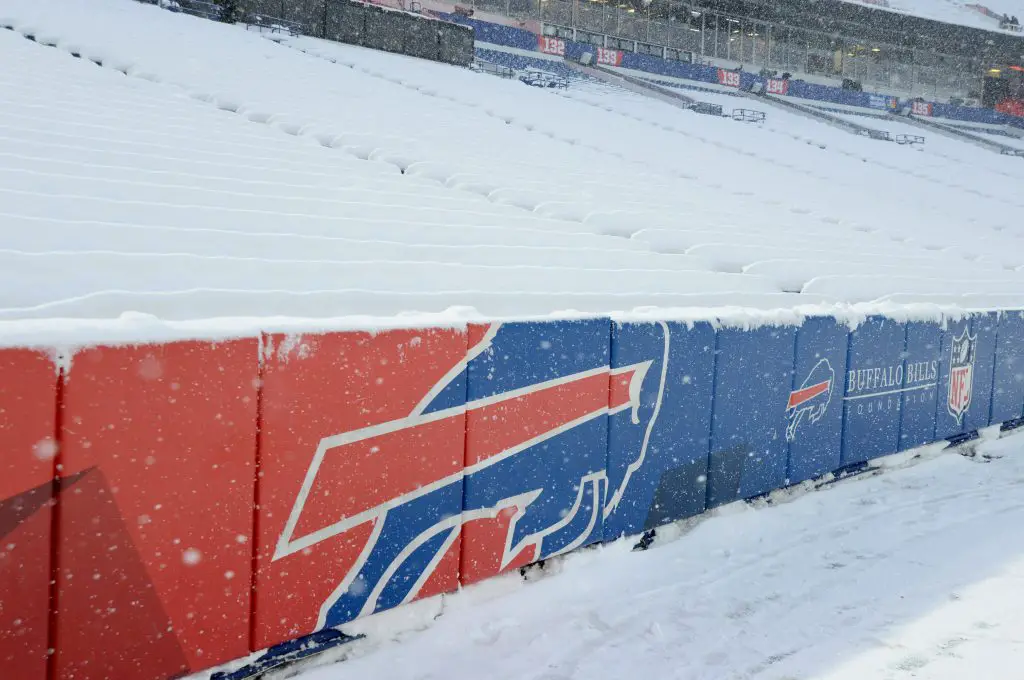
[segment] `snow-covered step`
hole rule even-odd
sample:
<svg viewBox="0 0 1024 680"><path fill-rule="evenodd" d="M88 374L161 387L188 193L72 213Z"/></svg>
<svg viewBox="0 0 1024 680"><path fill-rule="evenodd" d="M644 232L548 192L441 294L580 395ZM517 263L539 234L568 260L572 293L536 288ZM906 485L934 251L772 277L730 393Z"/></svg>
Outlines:
<svg viewBox="0 0 1024 680"><path fill-rule="evenodd" d="M807 282L801 291L850 302L862 302L875 300L898 294L904 295L941 296L988 295L1011 296L1024 304L1024 285L1019 281L980 278L974 279L945 277L927 278L915 276L884 276L862 274L858 275L830 275L817 277Z"/></svg>
<svg viewBox="0 0 1024 680"><path fill-rule="evenodd" d="M451 292L451 304L458 304L459 293L492 289L507 292L568 293L773 292L779 292L770 280L742 274L648 269L593 269L521 265L511 266L487 266L414 261L316 260L287 261L256 258L208 257L180 254L141 254L80 251L51 253L0 252L0 307L18 306L19 301L36 304L109 290L142 291L179 291L193 288L267 290L341 290Z"/></svg>
<svg viewBox="0 0 1024 680"><path fill-rule="evenodd" d="M811 280L819 277L838 275L863 275L866 271L877 277L896 277L917 276L927 279L941 279L950 276L951 270L926 260L915 260L876 262L853 261L841 258L817 259L792 257L787 259L766 260L755 262L743 268L743 272L768 278L776 282L782 290L799 291ZM979 264L966 263L955 270L959 276L969 273L991 280L1015 282L1024 290L1024 274L995 269Z"/></svg>
<svg viewBox="0 0 1024 680"><path fill-rule="evenodd" d="M704 261L685 255L669 255L644 251L599 247L589 241L567 245L510 245L506 243L488 243L424 244L405 241L362 240L333 236L312 236L290 233L256 233L187 227L166 227L14 217L0 214L0 222L7 230L1 251L21 251L40 254L57 251L71 252L95 250L125 253L149 254L173 252L204 256L223 256L277 260L348 260L433 262L501 266L508 266L525 263L534 266L563 266L598 269L651 269L700 271L709 269Z"/></svg>

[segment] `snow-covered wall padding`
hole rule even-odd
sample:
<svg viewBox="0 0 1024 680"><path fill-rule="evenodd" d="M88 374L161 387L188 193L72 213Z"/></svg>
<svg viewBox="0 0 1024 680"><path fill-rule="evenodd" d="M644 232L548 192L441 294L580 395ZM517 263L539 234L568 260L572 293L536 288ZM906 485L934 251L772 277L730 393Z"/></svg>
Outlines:
<svg viewBox="0 0 1024 680"><path fill-rule="evenodd" d="M260 434L253 648L259 649L398 604L414 597L452 590L458 583L459 551L457 518L461 512L466 423L465 415L467 331L455 329L417 329L290 336L273 334L264 338Z"/></svg>
<svg viewBox="0 0 1024 680"><path fill-rule="evenodd" d="M932 116L972 123L978 123L994 125L1010 124L1014 117L991 109L985 108L959 106L935 101L932 106Z"/></svg>
<svg viewBox="0 0 1024 680"><path fill-rule="evenodd" d="M622 66L628 68L660 75L719 85L717 67L669 60L658 57L630 52L623 52Z"/></svg>
<svg viewBox="0 0 1024 680"><path fill-rule="evenodd" d="M51 500L53 495L57 438L58 371L48 353L27 349L0 349L0 385L9 386L0 391L0 602L0 665L16 676L32 680L46 678L50 603L51 551L53 545Z"/></svg>
<svg viewBox="0 0 1024 680"><path fill-rule="evenodd" d="M217 343L194 341L150 345L88 348L74 354L64 380L60 414L57 497L52 571L55 581L54 678L138 678L172 677L248 653L252 558L251 535L254 500L254 441L257 423L257 339L249 338Z"/></svg>
<svg viewBox="0 0 1024 680"><path fill-rule="evenodd" d="M895 110L898 105L898 98L892 95L846 90L837 87L821 85L800 80L790 80L786 94L790 96L813 100L824 103L832 103L841 105L882 110Z"/></svg>
<svg viewBox="0 0 1024 680"><path fill-rule="evenodd" d="M787 443L783 433L788 396L791 392L796 329L792 327L763 326L752 330L725 328L717 333L715 380L708 478L707 504L709 508L757 495L785 485Z"/></svg>
<svg viewBox="0 0 1024 680"><path fill-rule="evenodd" d="M706 485L713 391L715 330L707 321L690 325L674 322L620 322L612 325L611 355L615 404L627 404L610 418L607 469L609 489L605 506L604 539L611 540L655 528L664 523L699 514L706 509Z"/></svg>
<svg viewBox="0 0 1024 680"><path fill-rule="evenodd" d="M6 677L28 680L169 679L214 666L267 646L479 581L593 543L628 536L871 459L1024 417L1024 311L942 316L839 318L828 316L666 320L642 317L476 323L449 327L257 334L232 340L86 346L70 353L47 347L0 349L0 528L0 657Z"/></svg>

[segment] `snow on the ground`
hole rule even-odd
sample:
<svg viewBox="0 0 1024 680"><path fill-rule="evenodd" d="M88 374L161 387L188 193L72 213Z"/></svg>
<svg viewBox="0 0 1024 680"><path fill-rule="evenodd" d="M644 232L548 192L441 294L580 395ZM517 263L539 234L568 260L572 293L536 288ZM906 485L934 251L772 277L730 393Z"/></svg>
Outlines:
<svg viewBox="0 0 1024 680"><path fill-rule="evenodd" d="M467 305L489 315L542 314L558 310L606 312L644 306L738 305L776 309L801 302L868 301L884 296L981 305L1024 304L1024 230L1019 186L1024 164L963 143L945 158L872 142L780 109L770 109L766 125L754 126L692 114L636 94L586 82L559 94L457 68L305 38L278 44L258 34L124 0L5 0L0 12L0 53L4 61L0 107L0 210L5 228L0 245L0 318L71 316L111 317L129 309L175 320L232 315L330 316L443 310Z"/></svg>
<svg viewBox="0 0 1024 680"><path fill-rule="evenodd" d="M1019 678L1024 650L1024 544L1019 539L1024 521L1024 434L995 438L974 444L974 459L932 447L881 462L885 472L848 479L813 492L777 492L771 505L726 505L702 521L679 526L647 552L631 552L629 540L568 556L543 576L525 584L516 574L367 619L353 628L369 635L346 650L349 660L306 670L301 680L381 678L392 680L611 680L638 676L679 680L901 680L905 678L1011 680Z"/></svg>

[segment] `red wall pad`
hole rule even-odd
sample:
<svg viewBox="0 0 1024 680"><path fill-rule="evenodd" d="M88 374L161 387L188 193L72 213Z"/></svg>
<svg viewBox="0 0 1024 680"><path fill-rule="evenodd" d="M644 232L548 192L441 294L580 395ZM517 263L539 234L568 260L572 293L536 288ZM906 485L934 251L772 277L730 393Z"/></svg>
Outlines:
<svg viewBox="0 0 1024 680"><path fill-rule="evenodd" d="M50 555L52 479L57 446L54 440L57 375L56 367L44 353L21 349L1 349L0 354L0 676L26 680L42 680L46 674Z"/></svg>
<svg viewBox="0 0 1024 680"><path fill-rule="evenodd" d="M414 599L457 588L465 422L464 411L467 337L464 330L418 329L267 337L264 363L261 442L254 648L263 647Z"/></svg>
<svg viewBox="0 0 1024 680"><path fill-rule="evenodd" d="M93 348L76 353L64 390L62 478L58 507L57 679L82 680L159 680L202 669L247 654L251 581L251 535L254 480L258 350L256 338L219 343L182 342L159 345Z"/></svg>

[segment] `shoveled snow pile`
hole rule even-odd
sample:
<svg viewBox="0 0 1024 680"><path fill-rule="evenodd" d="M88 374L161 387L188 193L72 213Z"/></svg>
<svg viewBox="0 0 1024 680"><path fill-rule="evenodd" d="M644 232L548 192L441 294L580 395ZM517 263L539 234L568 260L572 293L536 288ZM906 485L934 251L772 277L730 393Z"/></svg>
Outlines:
<svg viewBox="0 0 1024 680"><path fill-rule="evenodd" d="M347 649L348 661L305 671L301 680L341 680L361 678L472 680L557 680L634 677L700 679L750 678L815 680L1017 678L1024 653L1024 587L1024 546L1017 538L1024 519L1024 435L976 442L970 457L932 447L875 462L886 471L843 480L817 492L777 492L770 503L726 505L699 522L672 527L647 552L633 552L625 541L565 557L530 584L515 575L372 617L352 627L368 636Z"/></svg>
<svg viewBox="0 0 1024 680"><path fill-rule="evenodd" d="M490 315L545 314L560 310L605 312L643 307L741 306L771 309L802 303L916 301L991 307L1024 305L1024 200L1019 193L1024 164L954 140L936 140L921 151L855 137L818 122L772 110L764 127L695 115L632 93L587 83L560 95L466 70L304 38L275 43L258 34L125 0L7 0L0 9L3 98L0 102L0 225L0 319L117 316L129 310L171 319L279 315L314 317L442 311L456 305Z"/></svg>

